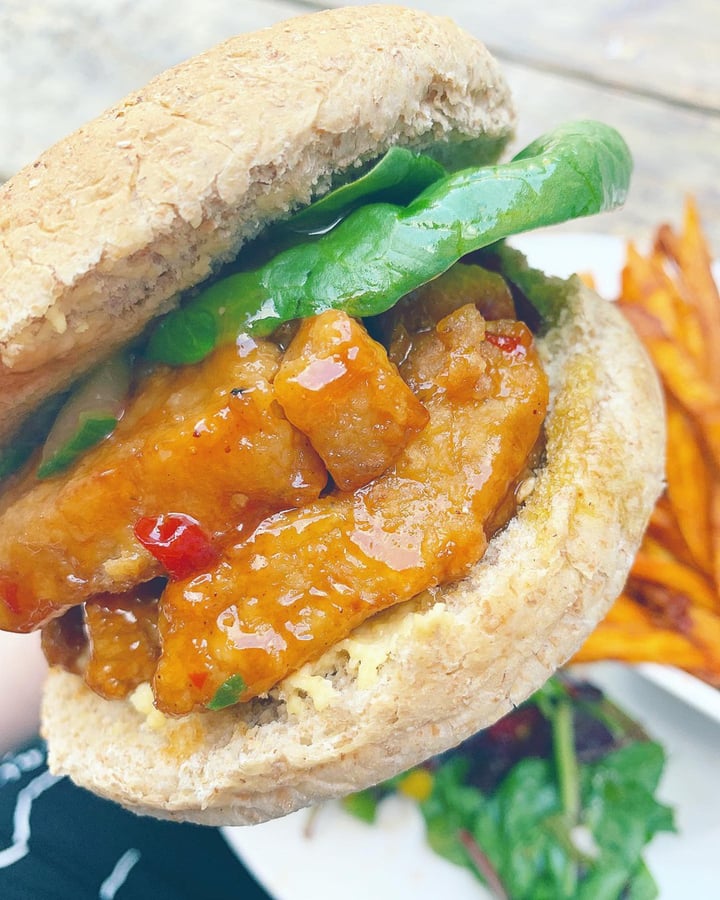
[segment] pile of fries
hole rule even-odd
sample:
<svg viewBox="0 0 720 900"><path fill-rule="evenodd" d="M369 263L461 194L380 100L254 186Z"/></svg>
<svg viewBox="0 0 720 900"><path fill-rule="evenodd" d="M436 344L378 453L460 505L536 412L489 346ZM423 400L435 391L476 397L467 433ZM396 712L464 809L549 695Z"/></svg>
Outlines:
<svg viewBox="0 0 720 900"><path fill-rule="evenodd" d="M682 231L678 234L667 224L659 228L652 251L643 256L633 244L629 245L618 304L643 341L659 373L665 396L668 423L667 488L653 511L650 524L622 595L577 656L575 661L618 659L630 662L652 661L677 666L720 688L720 297L711 271L711 255L703 235L694 201L688 200Z"/></svg>

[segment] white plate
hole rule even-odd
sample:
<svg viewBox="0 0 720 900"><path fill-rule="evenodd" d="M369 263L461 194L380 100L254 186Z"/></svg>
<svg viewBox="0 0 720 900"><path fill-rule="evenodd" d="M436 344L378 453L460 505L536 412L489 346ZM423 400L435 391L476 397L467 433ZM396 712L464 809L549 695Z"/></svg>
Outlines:
<svg viewBox="0 0 720 900"><path fill-rule="evenodd" d="M625 244L619 237L599 234L573 234L559 235L555 233L545 234L541 232L515 237L511 243L525 254L530 264L548 273L562 277L568 277L574 273L592 273L598 292L609 299L615 299L619 293L621 272L625 255Z"/></svg>
<svg viewBox="0 0 720 900"><path fill-rule="evenodd" d="M255 827L224 829L226 838L258 880L276 900L384 900L434 900L440 895L458 900L481 900L489 895L469 873L435 856L425 844L421 818L413 804L396 797L382 806L379 822L370 827L346 815L337 804L326 804L311 819L307 810ZM720 693L677 671L658 666L642 666L634 670L615 663L584 667L585 672L665 746L669 758L661 789L662 798L675 807L680 835L659 835L645 854L665 900L691 896L695 900L714 900L718 895L720 864L720 707L709 701ZM597 235L540 235L519 238L514 242L536 266L563 277L574 271L592 271L600 292L611 298L617 296L624 249L621 239Z"/></svg>
<svg viewBox="0 0 720 900"><path fill-rule="evenodd" d="M637 671L645 678L720 724L720 691L679 669L654 663L647 663L638 666Z"/></svg>
<svg viewBox="0 0 720 900"><path fill-rule="evenodd" d="M421 817L413 804L394 797L382 807L379 821L371 827L351 818L336 804L327 804L313 815L307 810L256 827L224 829L226 838L265 889L277 900L386 900L435 900L439 895L458 900L485 900L489 895L470 873L438 858L425 844ZM666 749L668 760L661 788L661 798L675 808L679 835L661 834L654 839L644 856L660 888L661 900L716 900L720 878L720 806L719 725L655 685L628 666L606 663L583 667L584 672L644 726Z"/></svg>

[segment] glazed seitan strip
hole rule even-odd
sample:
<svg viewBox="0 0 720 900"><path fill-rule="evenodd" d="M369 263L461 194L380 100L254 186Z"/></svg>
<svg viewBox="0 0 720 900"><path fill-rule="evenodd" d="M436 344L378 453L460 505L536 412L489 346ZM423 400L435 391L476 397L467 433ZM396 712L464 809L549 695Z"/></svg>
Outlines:
<svg viewBox="0 0 720 900"><path fill-rule="evenodd" d="M483 555L487 543L484 529L526 463L540 433L548 401L547 382L526 327L518 322L493 323L491 334L477 308L468 304L440 321L434 330L414 336L400 371L430 414L429 424L407 445L392 469L352 495L336 491L299 509L277 513L263 522L250 539L228 549L220 563L202 575L169 584L160 602L160 628L162 652L153 686L159 709L179 716L208 704L228 678L247 687L239 698L245 700L265 692L281 678L350 633L369 615L431 587L460 577Z"/></svg>
<svg viewBox="0 0 720 900"><path fill-rule="evenodd" d="M302 322L284 357L274 382L275 392L289 420L306 434L324 461L337 487L346 491L355 490L385 472L399 456L411 437L426 425L429 414L400 376L383 346L370 338L363 325L340 310L329 310Z"/></svg>
<svg viewBox="0 0 720 900"><path fill-rule="evenodd" d="M273 342L249 340L221 348L203 363L178 369L161 369L148 377L112 435L63 475L36 484L4 512L0 522L0 629L30 631L63 609L101 593L119 593L164 572L160 565L135 538L133 527L143 517L178 512L195 518L209 535L217 538L252 527L271 512L316 499L327 482L327 471L305 436L290 424L276 400L272 385L282 352Z"/></svg>

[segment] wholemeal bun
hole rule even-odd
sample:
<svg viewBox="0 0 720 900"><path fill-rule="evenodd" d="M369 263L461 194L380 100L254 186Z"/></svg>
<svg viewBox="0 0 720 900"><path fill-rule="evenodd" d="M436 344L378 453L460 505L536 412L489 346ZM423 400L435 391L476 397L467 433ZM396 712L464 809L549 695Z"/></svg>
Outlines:
<svg viewBox="0 0 720 900"><path fill-rule="evenodd" d="M200 282L264 227L328 188L334 176L353 170L397 144L485 163L497 157L513 131L514 113L505 81L483 45L449 21L402 8L380 6L330 11L297 18L253 34L239 36L163 74L55 146L0 188L0 442L37 402L141 331L149 320L175 303L178 293Z"/></svg>
<svg viewBox="0 0 720 900"><path fill-rule="evenodd" d="M517 285L540 306L544 323L539 343L552 388L545 462L525 488L526 501L466 578L376 616L318 659L282 681L269 695L222 711L168 720L153 709L147 685L127 701L103 701L73 675L53 670L46 686L42 717L52 770L141 813L213 824L253 823L372 784L464 739L522 701L577 649L620 590L662 481L664 440L659 390L644 353L618 312L575 280L562 282L528 271L519 258L504 250L504 264ZM395 7L366 7L314 14L230 42L162 76L57 146L4 187L0 209L0 268L3 272L0 324L0 436L7 435L34 403L131 337L271 222L328 188L335 178L399 142L457 160L464 148L478 161L494 159L513 131L513 115L505 83L483 46L448 21Z"/></svg>
<svg viewBox="0 0 720 900"><path fill-rule="evenodd" d="M575 279L565 282L522 271L522 263L511 257L509 262L544 303L550 326L538 342L551 385L551 405L546 424L546 462L537 472L527 500L505 528L492 539L485 556L464 579L378 615L322 656L282 682L268 697L223 712L170 720L126 702L106 702L91 692L78 677L59 671L51 673L42 710L52 769L141 813L213 824L255 823L312 803L369 786L459 742L519 704L576 651L621 590L663 479L664 436L661 400L657 381L643 350L618 311Z"/></svg>

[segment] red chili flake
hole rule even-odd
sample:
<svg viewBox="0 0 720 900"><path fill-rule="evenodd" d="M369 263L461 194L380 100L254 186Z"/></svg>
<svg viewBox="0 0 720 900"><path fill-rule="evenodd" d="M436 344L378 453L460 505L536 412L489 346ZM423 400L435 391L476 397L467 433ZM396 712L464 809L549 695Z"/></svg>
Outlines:
<svg viewBox="0 0 720 900"><path fill-rule="evenodd" d="M162 564L172 579L179 580L187 577L212 565L218 559L218 554L210 538L197 521L190 516L180 513L171 513L154 517L143 517L135 524L134 533L139 542Z"/></svg>
<svg viewBox="0 0 720 900"><path fill-rule="evenodd" d="M196 689L201 690L207 680L208 674L207 672L193 672L188 675L189 680Z"/></svg>
<svg viewBox="0 0 720 900"><path fill-rule="evenodd" d="M513 335L507 335L490 332L486 332L486 340L503 351L511 354L524 356L527 351L521 339Z"/></svg>
<svg viewBox="0 0 720 900"><path fill-rule="evenodd" d="M13 615L20 615L21 609L18 594L19 589L17 583L4 576L0 576L0 598Z"/></svg>

